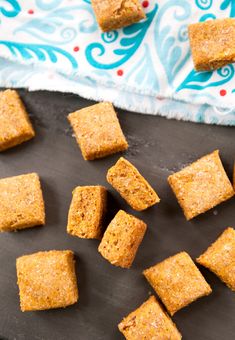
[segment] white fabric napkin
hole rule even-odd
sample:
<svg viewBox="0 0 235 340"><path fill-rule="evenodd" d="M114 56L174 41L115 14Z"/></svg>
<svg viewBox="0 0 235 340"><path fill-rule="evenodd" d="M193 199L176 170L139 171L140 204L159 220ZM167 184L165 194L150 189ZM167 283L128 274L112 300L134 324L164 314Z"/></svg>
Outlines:
<svg viewBox="0 0 235 340"><path fill-rule="evenodd" d="M116 106L134 111L199 122L235 125L235 107L234 103L235 93L235 66L232 64L213 72L194 72L186 28L190 23L211 19L235 16L235 0L151 0L142 2L147 17L143 21L123 29L102 34L96 23L90 0L0 0L0 86L9 87L24 87L34 90L42 89L76 93L84 97L96 100L108 100L113 102Z"/></svg>

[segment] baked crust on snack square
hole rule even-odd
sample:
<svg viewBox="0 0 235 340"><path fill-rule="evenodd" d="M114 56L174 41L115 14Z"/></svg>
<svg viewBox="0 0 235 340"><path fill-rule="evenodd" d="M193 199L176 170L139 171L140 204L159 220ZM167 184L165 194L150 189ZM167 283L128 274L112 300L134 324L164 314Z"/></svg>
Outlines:
<svg viewBox="0 0 235 340"><path fill-rule="evenodd" d="M8 89L4 91L0 91L0 151L5 151L5 150L15 146L29 140L35 136L35 133L32 125L29 119L28 113L26 111L25 107L18 94L15 90Z"/></svg>
<svg viewBox="0 0 235 340"><path fill-rule="evenodd" d="M135 257L140 244L144 236L147 227L145 223L141 220L137 218L132 215L128 214L121 209L115 216L108 226L106 230L99 246L98 250L104 258L108 260L111 264L125 268L129 268L134 260Z"/></svg>
<svg viewBox="0 0 235 340"><path fill-rule="evenodd" d="M124 336L128 340L151 340L155 339L164 340L168 339L171 340L180 340L182 337L175 325L171 319L163 309L159 303L153 295L148 300L144 302L141 306L131 313L126 317L119 323L118 327L120 331Z"/></svg>
<svg viewBox="0 0 235 340"><path fill-rule="evenodd" d="M234 191L231 183L224 169L219 155L219 151L215 149L215 151L201 158L190 165L168 177L168 181L184 213L187 220L189 220L200 214L205 212L234 196Z"/></svg>
<svg viewBox="0 0 235 340"><path fill-rule="evenodd" d="M235 230L230 227L224 231L214 243L210 245L208 249L201 255L196 259L197 262L216 274L223 282L225 282L228 287L235 291Z"/></svg>
<svg viewBox="0 0 235 340"><path fill-rule="evenodd" d="M101 186L77 186L73 191L73 195L72 200L69 211L68 217L67 232L72 235L82 238L93 238L100 239L102 234L102 225L106 209L107 201L107 192L105 188Z"/></svg>
<svg viewBox="0 0 235 340"><path fill-rule="evenodd" d="M141 20L145 18L145 14L143 10L142 6L139 0L92 0L92 6L95 13L96 19L102 31L106 32L107 31L115 30L123 27L128 26Z"/></svg>
<svg viewBox="0 0 235 340"><path fill-rule="evenodd" d="M122 157L116 162L116 164L109 169L107 175L107 180L119 193L134 210L141 211L146 209L161 201L158 196L158 195L146 180L139 172L136 167L127 160Z"/></svg>
<svg viewBox="0 0 235 340"><path fill-rule="evenodd" d="M188 305L199 298L210 294L212 291L208 283L207 283L197 267L194 263L189 255L185 252L181 252L164 260L156 265L144 270L143 274L154 289L164 304L171 315Z"/></svg>
<svg viewBox="0 0 235 340"><path fill-rule="evenodd" d="M61 251L55 250L50 251L45 251L19 257L16 262L18 285L19 285L20 305L22 311L31 311L42 310L65 307L76 303L78 299L78 291L75 270L75 264L73 251L67 250Z"/></svg>
<svg viewBox="0 0 235 340"><path fill-rule="evenodd" d="M85 160L93 160L97 158L101 158L121 151L124 151L128 148L128 144L123 133L112 103L107 102L103 102L82 109L69 114L68 119L73 128L77 142L79 145L83 156Z"/></svg>
<svg viewBox="0 0 235 340"><path fill-rule="evenodd" d="M31 173L22 175L0 179L0 231L13 231L18 229L22 229L45 224L45 209L39 176L35 173Z"/></svg>

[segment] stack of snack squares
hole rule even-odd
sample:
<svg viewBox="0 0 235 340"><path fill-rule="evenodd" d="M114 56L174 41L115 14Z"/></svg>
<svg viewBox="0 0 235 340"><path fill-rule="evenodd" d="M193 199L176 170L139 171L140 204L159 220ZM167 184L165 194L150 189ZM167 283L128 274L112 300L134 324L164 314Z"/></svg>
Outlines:
<svg viewBox="0 0 235 340"><path fill-rule="evenodd" d="M152 339L181 339L181 335L168 314L172 316L178 311L199 298L211 294L212 290L188 253L182 251L143 271L144 275L166 308L153 296L122 320L118 327L127 340ZM67 233L74 237L99 240L98 252L113 265L125 268L131 267L147 229L146 223L133 215L121 210L115 215L105 230L105 216L107 209L107 189L99 184L89 186L78 186L73 190L71 203L68 214ZM21 311L31 311L65 307L78 302L78 290L75 269L75 260L73 252L69 250L51 250L19 257L16 262L18 283L20 294ZM168 177L168 181L188 221L234 196L234 189L227 176L220 159L218 149ZM104 102L76 111L68 115L68 119L72 126L83 156L85 160L92 160L110 155L127 149L128 145L112 104ZM35 173L31 173L0 179L0 231L13 231L45 224L45 212L43 196L39 176ZM134 210L143 211L160 202L160 198L152 187L131 162L122 157L107 171L107 181ZM34 136L34 131L22 102L16 92L8 90L0 94L0 118L4 123L4 132L0 130L0 146L2 151ZM230 227L201 255L195 261L212 271L235 292L235 230ZM18 117L16 128L12 116Z"/></svg>

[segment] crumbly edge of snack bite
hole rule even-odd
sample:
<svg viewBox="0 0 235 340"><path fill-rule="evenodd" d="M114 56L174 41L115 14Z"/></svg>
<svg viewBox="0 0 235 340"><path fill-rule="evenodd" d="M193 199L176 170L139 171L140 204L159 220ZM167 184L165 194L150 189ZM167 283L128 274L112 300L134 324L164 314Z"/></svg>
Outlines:
<svg viewBox="0 0 235 340"><path fill-rule="evenodd" d="M106 157L114 154L119 152L123 152L127 150L128 148L128 144L126 140L124 134L123 136L123 140L118 143L116 146L112 145L107 149L106 147L106 150L100 150L93 153L86 153L80 144L80 146L84 160L89 161ZM119 122L118 123L120 126Z"/></svg>
<svg viewBox="0 0 235 340"><path fill-rule="evenodd" d="M139 1L140 0L132 0L132 4L136 6L136 10L132 10L134 9L126 6L126 1L121 1L120 7L116 9L110 8L110 12L107 14L107 9L103 12L97 5L97 1L92 0L92 6L98 23L100 28L104 32L106 32L124 27L129 26L147 17L146 16ZM102 4L102 0L98 1Z"/></svg>
<svg viewBox="0 0 235 340"><path fill-rule="evenodd" d="M109 262L113 265L124 268L130 268L134 260L137 253L139 247L144 237L147 227L147 225L141 220L132 215L128 214L124 210L120 210L115 216L108 226L106 230L98 248L99 253ZM121 241L126 235L120 232L119 228L124 229L122 228L128 229L132 228L132 238L131 245L123 244L121 246L119 245L120 241L120 233L121 235ZM122 227L122 220L129 224L129 228L124 224ZM122 248L120 253L120 247ZM136 225L133 227L134 223Z"/></svg>
<svg viewBox="0 0 235 340"><path fill-rule="evenodd" d="M68 218L67 229L68 234L82 238L91 239L89 238L96 239L101 239L103 226L102 225L106 211L107 207L107 191L105 187L101 186L77 186L73 191L73 195L69 210ZM73 225L73 220L75 212L74 202L72 201L77 198L75 197L74 196L75 192L84 191L82 190L86 190L88 189L93 190L91 189L99 190L98 205L96 214L95 219L93 222L93 228L92 232L90 227L86 234L80 230L78 230L82 227L78 225L77 226ZM86 213L83 210L82 214ZM87 224L88 226L88 222L86 222Z"/></svg>
<svg viewBox="0 0 235 340"><path fill-rule="evenodd" d="M8 149L18 145L31 139L35 136L35 132L31 122L29 118L29 116L24 105L24 104L19 95L15 90L8 89L4 91L0 91L0 111L1 109L1 96L5 96L3 95L14 97L10 99L14 101L20 106L20 111L22 115L21 119L25 119L24 130L21 135L20 133L18 136L14 136L6 140L0 144L0 152L4 151ZM8 103L9 106L12 103Z"/></svg>
<svg viewBox="0 0 235 340"><path fill-rule="evenodd" d="M137 211L142 211L160 202L160 199L156 192L143 176L142 176L138 170L134 165L124 158L120 157L118 161L108 170L106 178L109 184L113 186L132 208ZM124 164L128 168L127 173L130 173L129 177L134 177L135 180L143 183L148 194L148 202L141 202L141 204L138 203L129 189L125 189L123 194L122 190L124 186L122 183L117 185L116 180L118 169Z"/></svg>
<svg viewBox="0 0 235 340"><path fill-rule="evenodd" d="M111 102L102 102L95 104L70 113L67 117L68 120L73 129L77 143L79 146L84 160L90 161L101 158L106 157L115 153L122 152L127 150L129 145L125 137L123 132L116 112ZM115 141L115 145L113 141L110 143L110 147L104 149L100 148L94 151L87 151L86 147L84 146L83 139L78 136L77 129L77 123L79 119L79 115L85 112L89 113L90 108L97 108L97 110L104 105L108 106L108 110L111 110L114 115L115 122L114 123L119 130L119 136Z"/></svg>
<svg viewBox="0 0 235 340"><path fill-rule="evenodd" d="M233 291L235 291L235 273L234 276L234 282L228 281L227 277L226 272L217 269L216 267L216 263L213 265L211 262L211 255L213 258L213 254L217 254L221 252L220 251L219 247L222 245L226 247L227 240L231 238L235 239L235 230L231 227L227 227L223 232L197 259L196 257L196 262L205 267L215 274L216 275ZM234 259L234 270L235 268L235 257ZM226 264L224 264L225 269L226 271ZM221 258L221 261L223 261L223 258ZM234 252L235 254L235 250L234 248Z"/></svg>
<svg viewBox="0 0 235 340"><path fill-rule="evenodd" d="M187 253L183 251L167 258L164 260L148 268L143 271L143 274L149 283L153 288L159 296L162 301L166 307L171 316L172 316L178 311L181 309L186 307L195 301L202 297L207 296L212 293L212 290L210 286L205 279L198 268L193 261L191 257ZM180 257L184 257L188 261L188 265L190 265L193 272L197 274L200 278L201 282L204 286L204 290L202 292L192 299L190 299L177 304L177 307L175 304L173 305L168 301L169 299L165 297L165 293L163 294L161 293L159 288L158 285L158 280L157 280L153 277L152 276L152 272L154 276L155 275L155 271L157 267L161 267L167 264L172 267L171 260L175 259ZM162 271L166 270L164 268L160 270ZM183 279L182 282L183 284Z"/></svg>
<svg viewBox="0 0 235 340"><path fill-rule="evenodd" d="M200 158L184 168L173 174L168 177L168 182L174 193L179 204L182 209L185 216L188 221L199 215L208 211L227 200L235 195L235 193L232 185L226 173L219 155L219 150L215 150L215 151ZM209 207L211 208L205 208L201 211L192 212L190 209L185 208L184 202L184 198L178 196L177 182L180 181L177 177L182 173L186 171L191 169L196 164L201 163L199 162L209 157L213 157L214 159L214 163L216 163L219 168L220 171L223 175L223 179L226 180L230 190L225 193L219 203L216 203Z"/></svg>
<svg viewBox="0 0 235 340"><path fill-rule="evenodd" d="M39 311L54 309L63 308L67 307L77 302L79 298L79 294L78 290L77 281L75 270L75 265L74 252L70 250L50 250L48 251L41 251L31 254L21 256L16 259L16 261L17 283L19 288L20 306L22 312ZM54 255L58 254L59 256L63 253L66 257L65 261L66 260L69 267L70 273L70 280L72 281L73 287L74 299L67 304L59 306L60 307L49 306L45 308L45 306L41 308L39 307L35 308L37 307L28 306L28 305L24 303L24 299L22 299L22 284L21 280L22 268L24 269L24 261L30 259L28 258L33 258L36 256L44 256L53 254Z"/></svg>
<svg viewBox="0 0 235 340"><path fill-rule="evenodd" d="M31 173L31 175L35 176L36 180L37 178L39 188L40 198L40 204L42 215L41 215L39 220L38 222L39 224L37 225L45 225L46 221L44 220L46 220L45 207L45 203L44 201L42 188L40 178L38 174L34 172L35 173Z"/></svg>
<svg viewBox="0 0 235 340"><path fill-rule="evenodd" d="M158 302L154 296L150 296L144 303L125 317L123 319L118 325L119 330L124 336L128 340L135 340L140 339L139 334L133 335L135 336L129 335L128 329L135 328L135 321L138 316L146 313L145 308L152 307L149 312L156 314L157 310L154 310L154 307L159 309L158 313L162 313L162 318L159 324L159 328L167 328L158 331L163 332L161 338L159 333L159 339L171 339L178 340L183 339L175 324L169 316L164 310L160 303ZM144 322L146 326L149 321L142 318L141 318ZM144 334L144 339L146 339L147 334ZM167 330L168 334L165 334ZM168 333L171 332L171 334ZM175 336L173 337L170 336Z"/></svg>
<svg viewBox="0 0 235 340"><path fill-rule="evenodd" d="M214 24L215 25L216 25L217 21L220 25L223 21L225 24L230 23L235 24L235 20L232 18L227 18L223 19L217 19L204 22L195 23L188 26L189 39L192 53L192 55L194 66L196 71L208 71L215 70L227 65L228 64L235 62L235 52L231 54L230 58L227 53L222 54L224 55L219 55L213 59L209 60L208 59L204 60L200 60L200 55L198 58L198 49L195 48L194 40L195 40L196 31L200 28L200 32L203 32L203 27L207 27L207 30L210 25L212 30Z"/></svg>
<svg viewBox="0 0 235 340"><path fill-rule="evenodd" d="M40 179L38 174L36 173L31 173L27 174L19 175L16 176L4 178L0 179L0 183L5 180L9 180L9 181L23 177L27 177L30 178L34 177L35 180L36 178L36 186L38 187L34 187L34 191L37 191L38 195L39 195L38 200L38 205L40 210L40 214L39 214L37 219L35 219L32 221L22 222L16 221L15 226L15 228L12 224L8 225L0 225L0 233L3 232L8 232L20 230L38 226L43 225L45 225L45 217L46 219L45 212L45 206L43 196ZM8 184L11 185L11 183Z"/></svg>

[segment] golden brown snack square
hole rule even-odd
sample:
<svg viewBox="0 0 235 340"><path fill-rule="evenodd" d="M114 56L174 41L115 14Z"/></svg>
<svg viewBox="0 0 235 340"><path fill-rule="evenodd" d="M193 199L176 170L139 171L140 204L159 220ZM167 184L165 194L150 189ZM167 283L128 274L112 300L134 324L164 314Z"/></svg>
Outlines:
<svg viewBox="0 0 235 340"><path fill-rule="evenodd" d="M101 158L121 151L125 151L128 147L128 144L122 131L115 111L112 104L108 102L102 102L69 114L68 119L73 128L78 143L81 149L82 154L85 160L93 160L97 158Z"/></svg>
<svg viewBox="0 0 235 340"><path fill-rule="evenodd" d="M18 284L19 288L20 302L21 311L31 311L42 310L65 307L76 303L78 299L78 291L75 270L75 261L73 252L69 250L61 251L54 250L50 251L45 251L19 257L16 262Z"/></svg>
<svg viewBox="0 0 235 340"><path fill-rule="evenodd" d="M78 186L73 191L73 196L69 211L67 228L67 232L72 235L77 236L81 238L95 238L100 239L102 232L102 226L104 215L106 210L107 198L107 192L105 187L99 186Z"/></svg>
<svg viewBox="0 0 235 340"><path fill-rule="evenodd" d="M128 340L152 340L156 339L163 340L180 340L182 337L176 326L168 315L164 311L162 307L153 295L151 297L138 308L126 317L119 323L118 327L120 331L124 336Z"/></svg>
<svg viewBox="0 0 235 340"><path fill-rule="evenodd" d="M119 193L127 202L134 210L141 211L146 209L159 202L160 200L157 194L151 186L133 165L128 161L122 157L121 157L114 166L109 169L107 175L107 180Z"/></svg>
<svg viewBox="0 0 235 340"><path fill-rule="evenodd" d="M146 231L147 227L145 223L141 220L121 210L115 215L115 216L107 228L102 239L98 249L102 256L112 264L118 266L125 268L129 268L132 264L136 255L137 251Z"/></svg>
<svg viewBox="0 0 235 340"><path fill-rule="evenodd" d="M17 229L22 229L45 224L45 211L44 204L40 182L38 175L35 173L31 173L22 175L0 179L0 231L13 231Z"/></svg>
<svg viewBox="0 0 235 340"><path fill-rule="evenodd" d="M216 274L222 281L226 283L228 287L235 291L235 230L229 226L222 234L200 257L196 259L197 262Z"/></svg>
<svg viewBox="0 0 235 340"><path fill-rule="evenodd" d="M209 20L207 21L189 25L189 37L191 48L194 65L197 71L208 71L219 68L227 64L235 62L235 18L227 18L225 19Z"/></svg>
<svg viewBox="0 0 235 340"><path fill-rule="evenodd" d="M23 103L20 98L18 94L15 90L10 90L0 91L0 151L3 151L9 148L13 147L34 137L35 133L30 121L27 113Z"/></svg>
<svg viewBox="0 0 235 340"><path fill-rule="evenodd" d="M102 31L106 32L107 31L115 30L123 27L128 26L141 20L145 18L145 14L142 8L142 6L139 0L92 0L92 6L95 13L96 19Z"/></svg>
<svg viewBox="0 0 235 340"><path fill-rule="evenodd" d="M182 252L168 258L152 267L144 270L143 274L159 296L169 312L172 315L179 310L199 298L210 294L212 291L210 287L190 257L186 252Z"/></svg>
<svg viewBox="0 0 235 340"><path fill-rule="evenodd" d="M178 172L168 177L168 181L177 198L178 201L184 212L186 219L189 220L200 214L205 212L234 196L234 191L221 162L218 149L210 154L205 156Z"/></svg>

